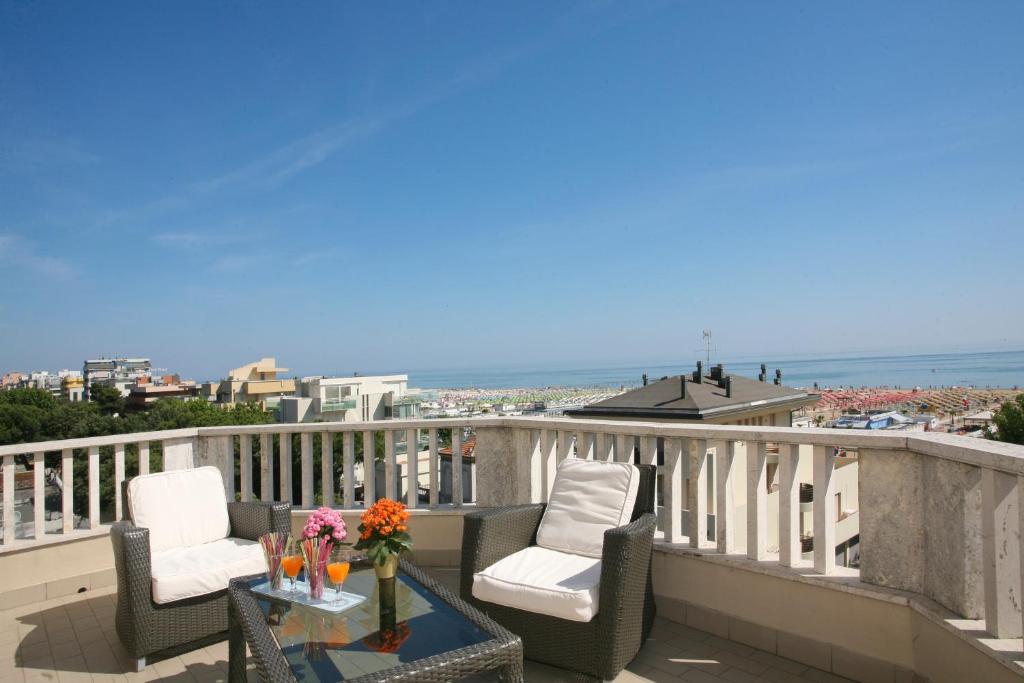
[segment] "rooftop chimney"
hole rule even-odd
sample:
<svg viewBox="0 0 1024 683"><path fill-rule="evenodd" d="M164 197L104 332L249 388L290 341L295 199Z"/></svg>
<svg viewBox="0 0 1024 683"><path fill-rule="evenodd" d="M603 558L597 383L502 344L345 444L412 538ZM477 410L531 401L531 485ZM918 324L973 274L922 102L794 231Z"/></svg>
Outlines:
<svg viewBox="0 0 1024 683"><path fill-rule="evenodd" d="M711 367L710 371L710 375L712 379L717 381L721 381L723 374L723 364L719 363Z"/></svg>
<svg viewBox="0 0 1024 683"><path fill-rule="evenodd" d="M642 374L642 382L643 386L647 386L648 384L648 376L646 372Z"/></svg>
<svg viewBox="0 0 1024 683"><path fill-rule="evenodd" d="M765 382L767 378L767 369L766 364L762 363L760 366L760 372L758 376L758 381Z"/></svg>
<svg viewBox="0 0 1024 683"><path fill-rule="evenodd" d="M686 374L680 376L681 397L685 399L686 397Z"/></svg>
<svg viewBox="0 0 1024 683"><path fill-rule="evenodd" d="M775 372L775 377L774 384L781 386L782 382L782 370L777 368Z"/></svg>
<svg viewBox="0 0 1024 683"><path fill-rule="evenodd" d="M699 360L696 364L696 370L694 374L694 382L698 384L702 383L703 379L703 362Z"/></svg>
<svg viewBox="0 0 1024 683"><path fill-rule="evenodd" d="M731 376L725 376L723 380L726 393L726 397L732 397L732 380Z"/></svg>

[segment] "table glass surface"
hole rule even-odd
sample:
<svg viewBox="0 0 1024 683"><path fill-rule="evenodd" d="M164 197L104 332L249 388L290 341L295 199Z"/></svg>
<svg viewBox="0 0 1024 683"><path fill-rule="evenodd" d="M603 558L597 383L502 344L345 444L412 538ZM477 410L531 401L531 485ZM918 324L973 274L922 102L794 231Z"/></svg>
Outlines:
<svg viewBox="0 0 1024 683"><path fill-rule="evenodd" d="M255 592L251 593L266 617L268 625L297 681L331 681L348 680L490 640L491 636L411 577L399 572L395 583L397 628L383 636L380 632L380 608L377 579L370 562L353 562L350 574L344 583L343 591L369 597L366 601L340 614L333 614ZM325 599L332 598L333 588L329 583L324 592ZM250 585L257 585L264 580L253 580ZM287 578L283 587L288 588Z"/></svg>

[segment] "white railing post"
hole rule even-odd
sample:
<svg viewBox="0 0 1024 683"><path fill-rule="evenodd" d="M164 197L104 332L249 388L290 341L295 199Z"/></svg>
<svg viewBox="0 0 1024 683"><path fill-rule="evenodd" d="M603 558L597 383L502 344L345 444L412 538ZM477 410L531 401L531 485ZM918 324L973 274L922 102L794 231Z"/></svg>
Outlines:
<svg viewBox="0 0 1024 683"><path fill-rule="evenodd" d="M616 435L615 462L633 462L633 452L635 445L635 437L623 434Z"/></svg>
<svg viewBox="0 0 1024 683"><path fill-rule="evenodd" d="M689 444L687 439L671 438L665 440L664 469L663 479L664 493L664 505L663 526L665 540L670 543L683 543L682 516L683 457L689 450Z"/></svg>
<svg viewBox="0 0 1024 683"><path fill-rule="evenodd" d="M363 438L364 506L368 508L377 501L376 492L376 469L375 436L374 431L363 431Z"/></svg>
<svg viewBox="0 0 1024 683"><path fill-rule="evenodd" d="M657 448L658 436L644 436L641 441L641 454L640 458L641 464L652 465L655 467L655 483L657 480ZM658 494L658 488L655 484L653 493L655 514L657 515L659 508L663 502Z"/></svg>
<svg viewBox="0 0 1024 683"><path fill-rule="evenodd" d="M573 432L565 430L559 430L557 436L557 462L559 464L571 455L572 451L573 437L574 437Z"/></svg>
<svg viewBox="0 0 1024 683"><path fill-rule="evenodd" d="M240 498L242 502L249 502L252 498L253 487L252 482L252 436L249 434L241 434L239 438L240 478Z"/></svg>
<svg viewBox="0 0 1024 683"><path fill-rule="evenodd" d="M3 461L3 545L10 545L15 541L16 524L14 515L15 511L15 470L14 455L4 455Z"/></svg>
<svg viewBox="0 0 1024 683"><path fill-rule="evenodd" d="M36 451L33 455L33 488L34 540L42 540L45 536L45 512L45 453Z"/></svg>
<svg viewBox="0 0 1024 683"><path fill-rule="evenodd" d="M407 507L412 508L418 507L418 431L415 427L406 430L407 452Z"/></svg>
<svg viewBox="0 0 1024 683"><path fill-rule="evenodd" d="M577 458L582 459L594 459L595 452L594 443L595 434L591 432L577 431L576 448Z"/></svg>
<svg viewBox="0 0 1024 683"><path fill-rule="evenodd" d="M747 474L747 554L748 558L760 561L765 559L767 554L767 486L766 475L767 451L765 442L746 441Z"/></svg>
<svg viewBox="0 0 1024 683"><path fill-rule="evenodd" d="M986 630L996 638L1005 639L1020 638L1022 634L1022 621L1018 590L1021 586L1019 526L1020 513L1017 509L1019 493L1015 489L1019 478L1015 476L987 468L981 470L982 488L982 553Z"/></svg>
<svg viewBox="0 0 1024 683"><path fill-rule="evenodd" d="M384 432L384 464L385 486L384 497L394 500L398 500L396 481L397 477L397 465L395 449L395 438L394 431L389 429Z"/></svg>
<svg viewBox="0 0 1024 683"><path fill-rule="evenodd" d="M321 499L324 506L333 508L336 503L334 467L334 462L333 445L334 433L325 431L321 433Z"/></svg>
<svg viewBox="0 0 1024 683"><path fill-rule="evenodd" d="M114 492L115 514L115 521L120 521L123 517L121 488L125 478L125 444L116 444L114 447Z"/></svg>
<svg viewBox="0 0 1024 683"><path fill-rule="evenodd" d="M138 442L139 473L140 476L150 474L150 445L148 441Z"/></svg>
<svg viewBox="0 0 1024 683"><path fill-rule="evenodd" d="M273 460L272 455L272 435L268 433L264 433L260 435L260 449L261 477L260 496L262 501L267 502L274 500L272 475L273 471L272 464Z"/></svg>
<svg viewBox="0 0 1024 683"><path fill-rule="evenodd" d="M314 482L313 433L303 432L300 436L300 472L301 506L306 509L314 507L315 500L314 493Z"/></svg>
<svg viewBox="0 0 1024 683"><path fill-rule="evenodd" d="M689 545L694 548L702 548L706 543L708 534L707 529L707 453L708 447L706 439L694 439L690 441L688 490L689 514Z"/></svg>
<svg viewBox="0 0 1024 683"><path fill-rule="evenodd" d="M74 482L73 449L68 448L62 450L61 463L62 505L62 533L68 534L74 529L74 508L73 504L74 496Z"/></svg>
<svg viewBox="0 0 1024 683"><path fill-rule="evenodd" d="M281 498L282 502L293 503L292 470L292 441L290 433L279 433L279 483Z"/></svg>
<svg viewBox="0 0 1024 683"><path fill-rule="evenodd" d="M354 447L355 435L354 431L345 431L342 436L342 506L346 509L355 508L355 451ZM330 440L333 450L333 434L330 434ZM332 461L332 487L334 482Z"/></svg>
<svg viewBox="0 0 1024 683"><path fill-rule="evenodd" d="M836 521L835 504L835 480L834 476L835 458L833 447L816 445L813 449L813 542L814 568L817 573L826 574L832 573L835 568L835 525Z"/></svg>
<svg viewBox="0 0 1024 683"><path fill-rule="evenodd" d="M605 433L600 436L600 451L597 455L597 459L607 462L613 462L615 458L615 434Z"/></svg>
<svg viewBox="0 0 1024 683"><path fill-rule="evenodd" d="M538 430L527 430L527 436L529 440L528 453L530 476L528 502L534 504L543 502L543 461L541 449L541 432Z"/></svg>
<svg viewBox="0 0 1024 683"><path fill-rule="evenodd" d="M800 446L796 444L780 444L779 449L779 562L781 566L794 567L801 556L801 541L799 537L799 517L800 513L798 472Z"/></svg>
<svg viewBox="0 0 1024 683"><path fill-rule="evenodd" d="M100 485L99 446L93 446L88 449L88 482L89 504L89 528L94 529L98 528L100 521Z"/></svg>
<svg viewBox="0 0 1024 683"><path fill-rule="evenodd" d="M541 502L547 502L553 486L557 465L556 461L557 439L557 434L552 430L544 429L541 434L541 451L542 481Z"/></svg>
<svg viewBox="0 0 1024 683"><path fill-rule="evenodd" d="M429 504L430 508L436 508L439 503L439 466L438 431L435 427L428 430L429 448L428 473L429 479Z"/></svg>
<svg viewBox="0 0 1024 683"><path fill-rule="evenodd" d="M462 452L463 432L462 427L453 427L451 431L452 453L452 505L459 508L463 503L462 464Z"/></svg>
<svg viewBox="0 0 1024 683"><path fill-rule="evenodd" d="M733 466L737 445L737 441L729 440L717 448L715 458L716 492L716 517L715 522L716 546L719 553L731 553L735 551L735 504L733 490Z"/></svg>

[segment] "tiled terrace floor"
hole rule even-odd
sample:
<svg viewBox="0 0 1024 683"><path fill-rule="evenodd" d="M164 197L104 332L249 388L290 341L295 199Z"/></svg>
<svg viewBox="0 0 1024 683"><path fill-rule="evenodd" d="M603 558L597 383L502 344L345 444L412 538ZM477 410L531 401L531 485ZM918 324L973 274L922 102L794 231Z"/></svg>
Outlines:
<svg viewBox="0 0 1024 683"><path fill-rule="evenodd" d="M184 683L227 680L227 641L178 656L151 663L142 674L132 671L132 663L114 632L115 589L110 588L28 605L0 612L0 681L127 681L166 680ZM696 683L771 681L777 683L837 683L846 679L660 618L649 640L633 663L616 680L623 683L638 681L685 681ZM560 680L557 670L527 662L526 681L542 683ZM455 586L458 576L455 570L432 571L444 583Z"/></svg>

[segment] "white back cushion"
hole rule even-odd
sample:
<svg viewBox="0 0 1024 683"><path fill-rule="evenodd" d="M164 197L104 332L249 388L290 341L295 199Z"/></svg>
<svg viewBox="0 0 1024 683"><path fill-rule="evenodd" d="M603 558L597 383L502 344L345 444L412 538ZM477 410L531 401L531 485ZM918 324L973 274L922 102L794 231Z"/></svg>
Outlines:
<svg viewBox="0 0 1024 683"><path fill-rule="evenodd" d="M548 503L537 533L537 544L548 549L596 558L601 558L604 531L628 523L635 504L639 482L639 470L630 463L612 463L568 458L559 465Z"/></svg>
<svg viewBox="0 0 1024 683"><path fill-rule="evenodd" d="M135 477L128 485L128 505L134 525L150 529L150 552L203 544L229 537L230 529L224 487L220 471L215 467L203 467L194 469L173 471Z"/></svg>

